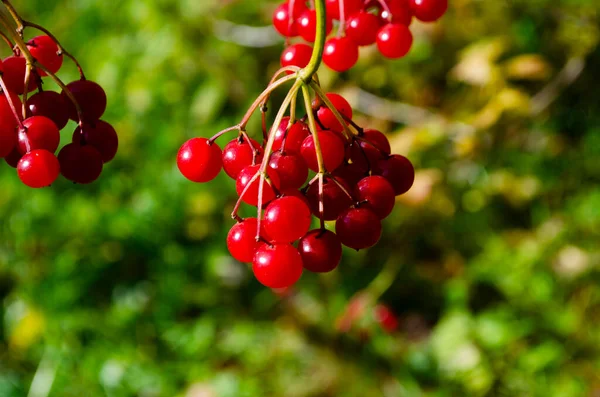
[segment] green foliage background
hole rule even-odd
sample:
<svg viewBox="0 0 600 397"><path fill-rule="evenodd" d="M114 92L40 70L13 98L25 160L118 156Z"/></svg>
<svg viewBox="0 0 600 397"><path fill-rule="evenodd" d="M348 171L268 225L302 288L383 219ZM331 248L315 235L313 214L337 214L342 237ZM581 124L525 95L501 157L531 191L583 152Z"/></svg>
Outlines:
<svg viewBox="0 0 600 397"><path fill-rule="evenodd" d="M407 59L386 62L372 49L365 50L357 67L340 76L323 69L320 76L326 88L346 94L357 110L359 122L387 131L395 150L411 157L419 171L416 185L385 223L385 238L370 252L347 252L339 270L328 276L305 275L291 296L281 298L256 283L248 269L229 258L224 242L235 197L233 184L223 175L207 186L188 183L177 173L174 158L180 144L192 136L207 136L236 123L276 69L283 42L257 49L237 44L238 39L268 39L274 35L267 29L250 29L240 25L267 26L274 3L265 1L69 0L14 0L23 16L49 27L80 60L89 77L104 85L110 105L104 118L115 125L122 139L119 154L95 185L75 186L62 179L50 189L32 190L22 186L12 168L0 167L0 396L180 396L191 397L226 396L593 396L600 392L600 102L599 3L594 0L451 1L449 14L437 25L415 25L416 44ZM349 333L339 333L335 324L351 298L366 288L399 315L399 331L385 334L373 320L371 304ZM66 81L77 77L71 65L60 72ZM255 119L251 132L261 134Z"/></svg>

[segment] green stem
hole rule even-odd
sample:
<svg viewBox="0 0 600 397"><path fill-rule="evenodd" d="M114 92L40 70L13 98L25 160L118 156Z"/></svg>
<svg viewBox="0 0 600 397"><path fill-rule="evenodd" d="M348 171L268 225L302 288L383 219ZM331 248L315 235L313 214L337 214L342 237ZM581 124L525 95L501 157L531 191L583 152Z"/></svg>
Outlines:
<svg viewBox="0 0 600 397"><path fill-rule="evenodd" d="M305 83L309 83L321 64L327 32L326 31L326 11L325 0L315 0L316 20L316 37L311 58L307 66L300 72L299 77Z"/></svg>

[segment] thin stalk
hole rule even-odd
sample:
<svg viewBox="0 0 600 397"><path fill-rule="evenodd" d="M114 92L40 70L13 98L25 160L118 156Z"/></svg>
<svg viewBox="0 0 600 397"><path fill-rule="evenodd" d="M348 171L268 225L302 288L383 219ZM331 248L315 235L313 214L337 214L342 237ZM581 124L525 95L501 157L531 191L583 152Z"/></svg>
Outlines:
<svg viewBox="0 0 600 397"><path fill-rule="evenodd" d="M256 110L271 93L273 91L277 88L286 83L296 79L296 76L292 75L288 75L290 76L283 77L268 86L259 96L250 107L244 116L239 126L241 128L244 130L252 115Z"/></svg>
<svg viewBox="0 0 600 397"><path fill-rule="evenodd" d="M325 44L326 34L326 11L325 0L315 0L316 20L316 35L313 50L310 61L306 67L299 72L299 78L307 84L311 81L313 76L317 71L321 63Z"/></svg>
<svg viewBox="0 0 600 397"><path fill-rule="evenodd" d="M25 128L10 95L5 83L3 79L3 73L0 73L0 86L2 89L9 105L14 116L17 121L17 124L19 128L19 130L24 130Z"/></svg>
<svg viewBox="0 0 600 397"><path fill-rule="evenodd" d="M336 119L342 126L344 130L344 134L348 140L351 140L354 135L348 127L343 117L328 98L321 88L313 82L311 82L310 85L320 99L325 105L325 106L331 110L333 114Z"/></svg>

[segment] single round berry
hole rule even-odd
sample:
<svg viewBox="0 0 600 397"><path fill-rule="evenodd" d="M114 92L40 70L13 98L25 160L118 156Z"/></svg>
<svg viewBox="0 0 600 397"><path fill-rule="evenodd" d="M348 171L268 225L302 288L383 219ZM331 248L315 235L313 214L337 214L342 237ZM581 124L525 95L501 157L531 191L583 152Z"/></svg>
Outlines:
<svg viewBox="0 0 600 397"><path fill-rule="evenodd" d="M330 18L339 20L341 17L341 5L344 7L344 15L346 19L351 15L361 10L363 4L363 0L341 0L342 4L341 3L340 5L340 0L326 0L326 13Z"/></svg>
<svg viewBox="0 0 600 397"><path fill-rule="evenodd" d="M431 22L435 21L445 14L447 10L448 6L448 0L410 0L410 6L414 12L416 17L421 21L426 22Z"/></svg>
<svg viewBox="0 0 600 397"><path fill-rule="evenodd" d="M17 94L23 94L25 90L26 62L25 58L16 56L11 56L3 59L3 68L4 70L3 79L8 90ZM38 87L37 80L34 75L30 75L28 87L28 92L35 91Z"/></svg>
<svg viewBox="0 0 600 397"><path fill-rule="evenodd" d="M24 154L33 150L42 149L54 153L58 147L60 142L60 132L52 120L43 116L32 116L23 121L23 130L19 131L18 138L18 147L20 152Z"/></svg>
<svg viewBox="0 0 600 397"><path fill-rule="evenodd" d="M302 259L298 250L289 244L278 244L274 245L262 244L257 250L253 259L253 272L258 281L267 287L272 288L284 288L289 287L296 283L301 277L303 270L303 266Z"/></svg>
<svg viewBox="0 0 600 397"><path fill-rule="evenodd" d="M17 135L14 129L8 126L3 123L0 123L0 158L3 158L11 154L15 148L17 144Z"/></svg>
<svg viewBox="0 0 600 397"><path fill-rule="evenodd" d="M337 119L332 111L328 107L323 105L317 111L317 116L321 124L327 129L329 129L335 132L342 132L344 128L340 122ZM327 93L326 96L338 112L344 117L351 121L353 114L352 108L348 101L339 94L331 93Z"/></svg>
<svg viewBox="0 0 600 397"><path fill-rule="evenodd" d="M382 304L377 304L374 309L374 317L377 322L382 328L385 331L389 333L394 332L398 327L398 319L394 313L392 312L390 308Z"/></svg>
<svg viewBox="0 0 600 397"><path fill-rule="evenodd" d="M309 231L312 219L310 210L304 201L296 197L289 196L276 199L270 203L265 211L264 223L265 231L273 243L290 243L299 239Z"/></svg>
<svg viewBox="0 0 600 397"><path fill-rule="evenodd" d="M236 181L236 188L237 194L241 197L243 202L253 206L258 206L259 197L260 177L258 173L260 169L260 165L252 165L245 168L240 172ZM263 185L262 204L265 205L277 197L275 191L279 189L280 181L278 174L274 170L267 168L267 173L269 181L265 178Z"/></svg>
<svg viewBox="0 0 600 397"><path fill-rule="evenodd" d="M177 164L180 171L187 179L197 183L207 182L215 178L221 170L222 166L221 150L215 142L211 143L207 138L192 138L183 144L178 153L177 160Z"/></svg>
<svg viewBox="0 0 600 397"><path fill-rule="evenodd" d="M12 110L9 102L9 98L10 98L19 118L21 117L20 111L22 104L19 96L12 92L9 92L9 97L7 97L5 93L0 93L0 124L4 127L14 132L16 137L15 129L18 125L18 122Z"/></svg>
<svg viewBox="0 0 600 397"><path fill-rule="evenodd" d="M58 160L53 154L45 150L41 149L39 150L34 150L24 155L20 160L17 167L18 176L23 183L28 186L34 188L41 188L51 185L57 178L60 172L60 168Z"/></svg>
<svg viewBox="0 0 600 397"><path fill-rule="evenodd" d="M308 177L309 172L308 167L302 156L300 154L294 153L276 152L271 155L269 162L269 167L277 172L281 181L280 190L294 189L298 189L304 185Z"/></svg>
<svg viewBox="0 0 600 397"><path fill-rule="evenodd" d="M256 164L261 162L263 154L263 150L259 143L252 139L251 138L249 143L244 137L240 137L231 141L224 147L222 156L223 168L227 175L233 179L237 179L238 176L242 169L255 163L254 160L255 156Z"/></svg>
<svg viewBox="0 0 600 397"><path fill-rule="evenodd" d="M354 42L360 46L367 46L375 43L380 25L380 21L378 17L366 11L361 11L350 16L347 21L346 30L346 35L351 38Z"/></svg>
<svg viewBox="0 0 600 397"><path fill-rule="evenodd" d="M4 157L5 162L10 166L13 168L17 168L18 164L20 160L23 156L18 150L15 145L15 147L13 150L8 156Z"/></svg>
<svg viewBox="0 0 600 397"><path fill-rule="evenodd" d="M289 46L283 51L281 57L280 62L282 67L291 66L296 66L300 68L304 68L309 64L312 54L312 49L309 45L301 43L297 43Z"/></svg>
<svg viewBox="0 0 600 397"><path fill-rule="evenodd" d="M391 184L383 176L370 176L360 180L356 188L356 195L357 201L362 203L360 207L369 209L375 213L380 219L386 218L393 210L395 202L395 191Z"/></svg>
<svg viewBox="0 0 600 397"><path fill-rule="evenodd" d="M343 72L353 67L359 59L359 52L358 45L353 40L348 37L335 37L329 39L325 44L323 56L323 62L331 69L338 72Z"/></svg>
<svg viewBox="0 0 600 397"><path fill-rule="evenodd" d="M235 259L241 262L248 263L252 262L256 251L260 243L256 241L256 235L258 224L257 218L248 218L240 222L235 224L230 230L227 237L227 246L230 253Z"/></svg>
<svg viewBox="0 0 600 397"><path fill-rule="evenodd" d="M106 109L107 101L106 94L100 85L90 80L78 80L68 84L67 88L76 99L81 109L83 121L93 122L100 119ZM71 120L78 121L78 116L75 106L63 89L62 95L64 100L67 105L69 116Z"/></svg>
<svg viewBox="0 0 600 397"><path fill-rule="evenodd" d="M94 122L84 122L82 130L78 125L74 132L72 142L78 143L81 145L90 145L97 149L102 156L104 163L111 161L114 157L118 149L118 136L112 125L102 120L98 120Z"/></svg>
<svg viewBox="0 0 600 397"><path fill-rule="evenodd" d="M315 41L316 35L316 31L317 19L316 10L305 10L299 17L297 20L297 31L300 36L306 41L311 43ZM326 18L326 36L330 34L333 28L333 24L331 18Z"/></svg>
<svg viewBox="0 0 600 397"><path fill-rule="evenodd" d="M297 121L288 129L289 122L290 118L286 116L282 120L279 126L275 131L276 136L273 143L273 151L282 150L289 153L300 153L301 146L303 142L310 133L308 126L303 121Z"/></svg>
<svg viewBox="0 0 600 397"><path fill-rule="evenodd" d="M409 0L387 0L387 5L389 10L382 9L379 15L380 18L383 23L396 23L408 26L412 23L413 11L410 6Z"/></svg>
<svg viewBox="0 0 600 397"><path fill-rule="evenodd" d="M49 36L43 35L34 38L28 41L27 46L32 56L47 69L54 74L59 71L63 63L63 55L59 53L58 45ZM46 72L42 69L38 67L38 72L40 76L47 76Z"/></svg>
<svg viewBox="0 0 600 397"><path fill-rule="evenodd" d="M69 120L68 106L64 99L64 97L55 91L41 91L31 96L27 101L28 116L44 116L52 120L60 131L65 127Z"/></svg>
<svg viewBox="0 0 600 397"><path fill-rule="evenodd" d="M317 273L325 273L333 271L340 263L342 255L342 246L340 241L336 234L328 230L317 229L309 232L300 240L298 248L302 258L305 269Z"/></svg>
<svg viewBox="0 0 600 397"><path fill-rule="evenodd" d="M399 155L393 155L388 158L379 161L374 169L374 174L382 176L390 182L394 189L396 195L400 195L406 193L413 185L415 177L415 171L413 165L406 157Z"/></svg>
<svg viewBox="0 0 600 397"><path fill-rule="evenodd" d="M344 181L337 181L338 183L328 178L323 181L323 217L325 221L329 221L337 219L341 213L351 206L353 200L347 195L351 193L350 187ZM312 212L316 217L320 217L319 198L319 188L318 183L313 183L306 192L306 196ZM346 192L337 184L339 183L346 191Z"/></svg>
<svg viewBox="0 0 600 397"><path fill-rule="evenodd" d="M400 58L406 55L412 46L413 38L412 34L407 26L399 24L391 24L391 23L384 26L379 30L377 38L377 46L380 53L387 58L394 59Z"/></svg>
<svg viewBox="0 0 600 397"><path fill-rule="evenodd" d="M325 170L332 172L341 165L344 160L344 143L338 135L328 130L321 130L317 132L324 164ZM314 137L311 135L306 138L302 144L301 149L301 153L308 167L312 170L318 172L319 168Z"/></svg>
<svg viewBox="0 0 600 397"><path fill-rule="evenodd" d="M350 248L357 250L369 248L375 245L380 239L382 231L382 226L379 217L373 212L366 208L350 208L343 212L337 220L336 225L336 232L342 244Z"/></svg>
<svg viewBox="0 0 600 397"><path fill-rule="evenodd" d="M298 29L296 19L299 14L295 9L290 10L290 5L287 1L276 8L275 13L274 11L272 22L275 28L282 36L287 37L294 37L298 35ZM301 3L301 1L296 1L296 3Z"/></svg>
<svg viewBox="0 0 600 397"><path fill-rule="evenodd" d="M68 180L80 184L88 184L93 182L99 178L103 168L103 164L102 157L99 151L90 145L82 146L76 143L71 143L64 146L58 154L58 160L60 164L60 173Z"/></svg>

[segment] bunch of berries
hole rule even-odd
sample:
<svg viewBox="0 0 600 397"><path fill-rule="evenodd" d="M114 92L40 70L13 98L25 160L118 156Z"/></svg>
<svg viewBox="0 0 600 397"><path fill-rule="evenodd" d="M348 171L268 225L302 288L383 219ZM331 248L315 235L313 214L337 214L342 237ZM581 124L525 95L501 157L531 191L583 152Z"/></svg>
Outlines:
<svg viewBox="0 0 600 397"><path fill-rule="evenodd" d="M17 170L20 180L29 187L39 188L51 185L60 174L72 182L86 184L95 181L102 172L103 164L112 160L116 153L118 145L117 133L110 124L100 119L106 109L107 99L103 88L95 82L86 79L80 66L70 54L65 51L53 35L41 26L22 20L9 2L5 2L18 27L9 30L6 21L2 20L6 33L6 41L14 54L0 61L0 84L2 88L0 95L0 157ZM61 69L65 55L73 60L79 69L80 79L65 85L55 74ZM70 119L77 122L71 141L55 155L60 143L60 131L66 127ZM25 27L33 27L46 34L25 41L22 36ZM61 93L43 89L44 78L50 78L62 89Z"/></svg>
<svg viewBox="0 0 600 397"><path fill-rule="evenodd" d="M408 191L414 182L414 169L410 161L401 155L391 154L389 140L379 130L362 128L352 121L353 112L350 105L342 96L332 93L325 94L314 81L311 85L317 95L313 102L303 90L306 114L303 118L297 120L294 104L286 117L286 105L282 107L270 129L263 123L263 144L250 138L244 129L252 108L241 124L220 132L211 139L194 138L186 142L179 151L177 161L179 169L185 177L194 182L209 182L222 170L235 181L239 200L231 216L238 221L228 233L227 246L232 256L242 262L252 263L255 276L264 285L271 288L286 288L297 282L305 269L317 273L333 271L338 265L342 255L342 245L358 250L374 246L380 238L382 231L382 220L390 214L395 204L395 197ZM258 208L258 217L242 219L237 214L242 202ZM226 132L238 130L240 134L221 149L214 141ZM335 233L325 227L325 221L335 221ZM287 100L296 94L292 88Z"/></svg>
<svg viewBox="0 0 600 397"><path fill-rule="evenodd" d="M326 41L323 57L324 63L334 71L343 72L353 67L359 59L359 46L368 46L376 43L378 51L386 58L395 59L405 56L412 46L413 37L409 27L414 17L423 22L434 22L446 12L448 5L446 0L326 0L326 32L329 36L337 23L337 34ZM273 15L273 25L280 34L287 38L300 37L309 43L314 43L317 23L316 10L309 8L305 0L289 0L277 7ZM308 64L312 51L311 46L305 43L298 43L287 46L281 57L282 66L294 65L303 68Z"/></svg>

